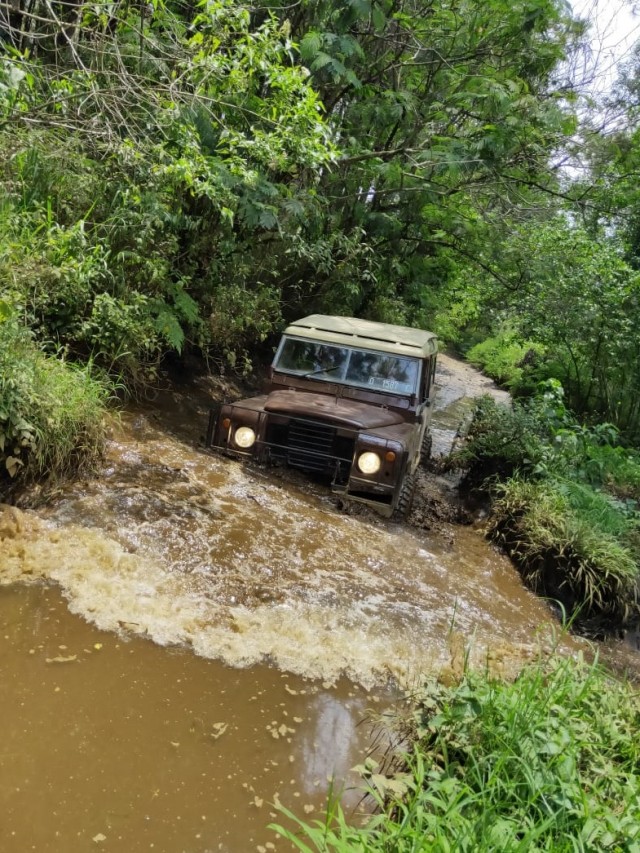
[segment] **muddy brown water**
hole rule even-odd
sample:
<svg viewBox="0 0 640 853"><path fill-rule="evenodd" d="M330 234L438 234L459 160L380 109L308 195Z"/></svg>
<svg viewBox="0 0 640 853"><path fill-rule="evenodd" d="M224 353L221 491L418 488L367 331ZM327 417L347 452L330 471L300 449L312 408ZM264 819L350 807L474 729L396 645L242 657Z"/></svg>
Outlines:
<svg viewBox="0 0 640 853"><path fill-rule="evenodd" d="M201 450L197 440L205 428L207 398L198 387L162 394L154 406L125 412L114 429L103 476L67 487L37 513L7 507L0 515L0 605L3 736L0 742L0 851L17 851L235 851L291 849L266 826L281 817L279 803L303 816L317 817L327 797L328 778L345 787L345 809L359 808L352 767L365 757L372 733L362 720L394 706L402 689L415 686L426 672L449 677L464 658L507 675L556 641L569 650L545 604L523 588L516 570L472 526L423 531L365 514L341 515L326 489L295 475L252 468ZM435 453L447 453L475 395L496 390L472 369L445 357L440 360L438 409L434 421Z"/></svg>

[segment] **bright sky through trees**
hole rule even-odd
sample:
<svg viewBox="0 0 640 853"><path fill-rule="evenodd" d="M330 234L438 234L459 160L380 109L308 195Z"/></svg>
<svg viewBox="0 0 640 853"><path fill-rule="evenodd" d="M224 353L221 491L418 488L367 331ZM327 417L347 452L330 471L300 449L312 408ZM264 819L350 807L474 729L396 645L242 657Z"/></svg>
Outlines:
<svg viewBox="0 0 640 853"><path fill-rule="evenodd" d="M640 14L634 13L634 5L626 0L576 0L572 4L574 12L580 17L590 21L591 48L589 53L584 59L582 78L585 82L584 91L595 97L609 91L617 76L621 65L629 55L634 45L640 37Z"/></svg>

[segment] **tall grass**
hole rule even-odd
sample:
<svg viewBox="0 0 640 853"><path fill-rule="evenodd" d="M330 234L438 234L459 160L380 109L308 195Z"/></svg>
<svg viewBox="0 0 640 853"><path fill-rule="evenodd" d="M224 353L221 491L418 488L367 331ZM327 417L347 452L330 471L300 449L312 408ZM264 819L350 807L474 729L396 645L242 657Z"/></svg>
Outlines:
<svg viewBox="0 0 640 853"><path fill-rule="evenodd" d="M407 732L412 744L398 778L405 793L400 794L390 785L384 797L374 784L371 790L380 810L363 828L351 826L335 801L325 820L308 823L283 810L291 825L273 827L303 851L383 851L387 853L431 852L508 853L600 851L640 851L640 743L636 735L640 709L637 693L628 685L612 681L597 667L566 659L529 666L514 683L495 682L482 675L467 673L461 684L449 689L432 681L425 686Z"/></svg>
<svg viewBox="0 0 640 853"><path fill-rule="evenodd" d="M537 591L560 600L578 619L587 619L597 615L624 622L640 617L637 582L638 577L637 520L635 516L625 515L606 494L566 479L525 480L520 477L514 477L498 486L489 527L489 534L504 546L517 563L525 580Z"/></svg>
<svg viewBox="0 0 640 853"><path fill-rule="evenodd" d="M467 469L467 485L487 490L493 500L487 532L513 556L526 582L538 592L561 601L570 614L573 624L597 623L598 629L640 619L638 580L640 560L640 453L619 443L618 431L609 424L580 425L563 405L561 389L554 384L529 403L508 409L485 397L479 403L466 445L456 454L451 464Z"/></svg>
<svg viewBox="0 0 640 853"><path fill-rule="evenodd" d="M80 471L92 467L103 451L105 405L110 393L110 382L92 373L91 364L81 365L61 361L51 357L37 358L35 376L35 389L38 396L33 400L32 417L36 431L36 444L33 459L39 474L54 472L60 474Z"/></svg>
<svg viewBox="0 0 640 853"><path fill-rule="evenodd" d="M94 376L90 365L79 366L42 353L33 342L29 334L12 314L0 321L0 496L18 484L38 478L59 478L93 468L101 455L105 430L104 419L106 403L110 392L109 383Z"/></svg>

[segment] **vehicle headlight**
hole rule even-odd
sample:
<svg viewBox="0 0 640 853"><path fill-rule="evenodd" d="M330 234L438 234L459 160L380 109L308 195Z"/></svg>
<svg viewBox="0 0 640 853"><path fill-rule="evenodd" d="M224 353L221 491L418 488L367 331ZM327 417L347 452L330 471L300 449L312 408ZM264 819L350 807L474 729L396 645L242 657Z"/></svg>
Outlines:
<svg viewBox="0 0 640 853"><path fill-rule="evenodd" d="M235 431L234 438L234 443L239 447L245 449L252 447L256 440L256 435L254 430L246 426L241 426Z"/></svg>
<svg viewBox="0 0 640 853"><path fill-rule="evenodd" d="M377 473L381 466L381 460L377 453L368 451L362 453L357 460L357 466L362 473L366 475L371 475Z"/></svg>

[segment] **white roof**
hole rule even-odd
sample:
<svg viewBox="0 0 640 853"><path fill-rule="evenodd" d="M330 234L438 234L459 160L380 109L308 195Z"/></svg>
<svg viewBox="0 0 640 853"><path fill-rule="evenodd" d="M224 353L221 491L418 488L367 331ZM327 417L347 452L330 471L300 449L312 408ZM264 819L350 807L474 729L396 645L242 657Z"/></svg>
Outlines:
<svg viewBox="0 0 640 853"><path fill-rule="evenodd" d="M348 345L421 358L436 353L438 348L436 334L419 329L346 317L314 314L296 321L286 328L285 334L307 337L328 342Z"/></svg>

